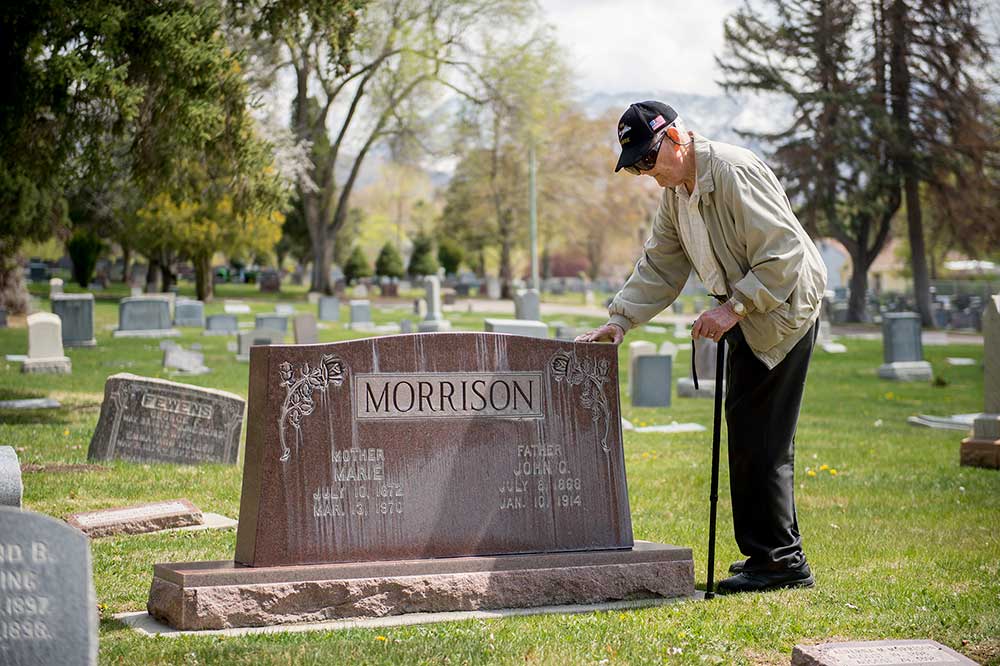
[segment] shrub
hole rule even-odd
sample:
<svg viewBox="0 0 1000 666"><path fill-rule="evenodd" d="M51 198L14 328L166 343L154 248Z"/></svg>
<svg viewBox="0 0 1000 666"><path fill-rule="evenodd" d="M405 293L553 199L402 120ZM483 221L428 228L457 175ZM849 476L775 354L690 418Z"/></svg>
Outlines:
<svg viewBox="0 0 1000 666"><path fill-rule="evenodd" d="M446 273L453 275L457 273L464 258L464 251L460 244L449 237L441 237L438 243L438 260L441 266L444 267Z"/></svg>
<svg viewBox="0 0 1000 666"><path fill-rule="evenodd" d="M95 234L89 230L80 229L75 231L67 243L67 249L73 265L72 269L73 279L80 287L85 288L90 284L99 256L104 250L104 242Z"/></svg>
<svg viewBox="0 0 1000 666"><path fill-rule="evenodd" d="M404 270L403 259L393 243L387 242L381 249L376 260L375 270L375 274L381 277L400 278L404 276Z"/></svg>
<svg viewBox="0 0 1000 666"><path fill-rule="evenodd" d="M362 247L356 245L344 266L344 272L345 278L349 283L353 283L357 278L370 277L373 273L367 258L361 248Z"/></svg>
<svg viewBox="0 0 1000 666"><path fill-rule="evenodd" d="M411 255L408 269L408 273L412 275L419 275L423 276L436 274L438 270L438 263L433 251L433 242L431 238L424 234L418 234L413 240L413 251Z"/></svg>

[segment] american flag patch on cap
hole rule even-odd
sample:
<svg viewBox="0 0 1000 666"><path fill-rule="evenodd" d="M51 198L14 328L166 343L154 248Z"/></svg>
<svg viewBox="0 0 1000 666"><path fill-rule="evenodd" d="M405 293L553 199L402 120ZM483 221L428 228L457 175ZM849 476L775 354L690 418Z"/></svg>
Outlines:
<svg viewBox="0 0 1000 666"><path fill-rule="evenodd" d="M666 124L666 122L662 115L657 115L655 118L649 121L649 125L652 130L656 130Z"/></svg>

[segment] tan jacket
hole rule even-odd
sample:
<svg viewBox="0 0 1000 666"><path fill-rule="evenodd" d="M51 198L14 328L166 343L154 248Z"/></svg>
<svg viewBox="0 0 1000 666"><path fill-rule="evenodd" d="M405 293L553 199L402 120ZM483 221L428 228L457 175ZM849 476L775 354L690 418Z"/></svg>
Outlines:
<svg viewBox="0 0 1000 666"><path fill-rule="evenodd" d="M822 296L826 286L826 269L817 249L796 218L785 193L773 172L749 150L694 135L698 189L702 195L698 207L707 229L713 251L728 287L727 297L736 297L748 306L749 314L738 324L755 355L770 368L775 367L810 328L819 315ZM676 299L686 282L692 266L677 229L677 197L672 187L664 191L648 240L631 276L609 305L610 320L627 331L650 320Z"/></svg>

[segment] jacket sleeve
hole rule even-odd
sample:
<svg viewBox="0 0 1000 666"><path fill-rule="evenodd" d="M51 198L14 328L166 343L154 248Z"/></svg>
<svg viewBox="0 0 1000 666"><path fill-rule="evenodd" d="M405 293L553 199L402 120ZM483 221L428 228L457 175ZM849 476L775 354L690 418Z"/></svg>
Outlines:
<svg viewBox="0 0 1000 666"><path fill-rule="evenodd" d="M752 303L753 309L769 312L777 308L788 299L796 287L805 252L801 235L797 232L798 224L786 195L772 172L763 164L754 166L723 165L717 185L722 191L733 215L737 227L745 240L749 271L732 287Z"/></svg>
<svg viewBox="0 0 1000 666"><path fill-rule="evenodd" d="M691 270L691 265L680 243L671 212L666 202L673 191L669 188L664 193L653 222L651 234L644 244L643 251L626 283L616 295L609 306L610 322L621 326L625 331L647 322L673 302L685 285Z"/></svg>

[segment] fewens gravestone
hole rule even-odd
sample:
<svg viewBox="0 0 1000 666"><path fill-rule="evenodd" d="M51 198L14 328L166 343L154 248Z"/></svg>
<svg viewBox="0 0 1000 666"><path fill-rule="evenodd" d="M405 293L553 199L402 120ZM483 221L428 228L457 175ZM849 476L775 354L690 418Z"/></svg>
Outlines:
<svg viewBox="0 0 1000 666"><path fill-rule="evenodd" d="M264 345L251 349L249 422L235 562L156 564L148 612L180 629L262 625L360 615L576 603L693 594L691 549L633 541L622 448L616 347L609 345L581 344L480 333L438 333L392 336L313 346Z"/></svg>
<svg viewBox="0 0 1000 666"><path fill-rule="evenodd" d="M70 666L96 666L98 651L98 626L97 603L93 582L88 537L52 517L0 506L0 664L22 665L55 664Z"/></svg>
<svg viewBox="0 0 1000 666"><path fill-rule="evenodd" d="M235 394L121 372L107 378L99 422L90 443L88 459L94 461L118 459L144 463L157 462L186 464L209 463L237 464L245 401Z"/></svg>

